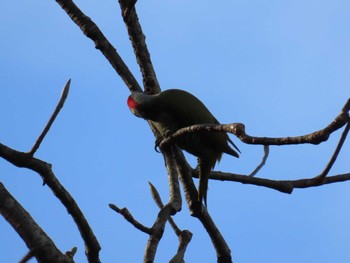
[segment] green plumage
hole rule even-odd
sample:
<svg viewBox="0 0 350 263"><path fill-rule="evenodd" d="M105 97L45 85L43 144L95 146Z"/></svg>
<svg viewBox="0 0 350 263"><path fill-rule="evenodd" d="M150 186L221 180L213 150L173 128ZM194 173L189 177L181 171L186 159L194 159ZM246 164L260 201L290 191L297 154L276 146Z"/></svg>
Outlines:
<svg viewBox="0 0 350 263"><path fill-rule="evenodd" d="M163 135L171 134L182 128L197 124L219 124L218 121L201 101L191 94L185 91L176 89L169 89L155 95L148 95L144 93L133 93L128 99L128 105L131 111L137 116L154 122L159 132ZM238 157L237 152L230 147L228 143L230 143L238 150L226 133L220 132L207 132L203 131L189 134L182 137L175 143L181 148L198 157L198 168L200 180L199 184L198 195L199 202L203 200L206 205L206 196L208 185L209 172L214 168L216 162L219 161L223 153L226 153Z"/></svg>

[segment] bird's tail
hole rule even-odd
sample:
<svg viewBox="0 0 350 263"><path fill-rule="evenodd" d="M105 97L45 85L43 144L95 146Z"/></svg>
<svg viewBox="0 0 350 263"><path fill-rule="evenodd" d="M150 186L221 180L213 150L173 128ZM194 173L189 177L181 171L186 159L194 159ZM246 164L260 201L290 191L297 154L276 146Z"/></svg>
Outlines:
<svg viewBox="0 0 350 263"><path fill-rule="evenodd" d="M215 163L214 161L214 164L210 161L206 161L199 158L198 161L199 182L198 193L198 201L201 203L203 200L206 207L207 205L207 194L208 186L209 174L213 167L214 167Z"/></svg>

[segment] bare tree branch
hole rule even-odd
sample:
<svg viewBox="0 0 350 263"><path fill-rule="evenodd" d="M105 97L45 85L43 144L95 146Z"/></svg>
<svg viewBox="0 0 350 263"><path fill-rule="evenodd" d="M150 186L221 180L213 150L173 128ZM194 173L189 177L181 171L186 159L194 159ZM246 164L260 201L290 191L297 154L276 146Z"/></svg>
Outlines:
<svg viewBox="0 0 350 263"><path fill-rule="evenodd" d="M293 180L274 180L262 178L254 177L250 177L246 175L243 175L213 171L210 175L210 179L224 181L231 181L238 182L244 184L248 184L270 188L284 193L291 194L295 188L303 188L314 187L329 184L340 182L349 181L350 179L350 173L341 174L330 176L324 178L320 178L317 176L312 178L308 178ZM198 179L198 174L196 170L192 169L192 175Z"/></svg>
<svg viewBox="0 0 350 263"><path fill-rule="evenodd" d="M136 228L145 233L151 235L152 233L152 229L145 226L136 220L132 215L127 208L123 208L121 209L117 207L117 206L113 204L109 204L109 207L113 210L120 214L130 223Z"/></svg>
<svg viewBox="0 0 350 263"><path fill-rule="evenodd" d="M214 180L238 182L244 184L248 184L270 188L281 192L290 194L293 190L293 186L287 181L273 180L245 175L236 174L217 171L212 171L210 174L210 179ZM192 176L196 178L198 178L198 172L194 169L192 169Z"/></svg>
<svg viewBox="0 0 350 263"><path fill-rule="evenodd" d="M168 174L168 180L169 184L170 194L169 202L161 209L155 222L152 227L152 234L148 240L144 257L144 262L153 262L155 257L157 248L160 241L163 235L166 223L172 215L176 214L177 212L181 210L181 197L179 187L177 168L176 164L173 157L173 153L174 147L173 146L160 148L164 157L166 167Z"/></svg>
<svg viewBox="0 0 350 263"><path fill-rule="evenodd" d="M130 213L126 208L120 209L116 206L112 204L109 205L112 209L119 213L123 215L125 219L129 222L136 228L150 235L147 244L145 251L144 258L144 262L153 262L155 257L158 246L164 232L166 222L170 220L171 216L181 210L181 198L177 176L177 167L173 159L172 146L168 147L165 147L161 149L165 159L165 163L168 173L168 178L170 190L170 197L169 201L166 205L161 208L155 221L151 229L144 226L134 219ZM157 191L154 191L151 186L152 195L156 201L157 205L162 205L160 197Z"/></svg>
<svg viewBox="0 0 350 263"><path fill-rule="evenodd" d="M350 127L350 123L349 121L345 128L340 139L333 155L329 162L321 174L318 176L320 179L326 177L335 162L342 147L348 134Z"/></svg>
<svg viewBox="0 0 350 263"><path fill-rule="evenodd" d="M0 143L0 156L9 162L18 167L27 168L36 172L41 175L44 181L50 188L56 196L62 203L66 208L68 212L73 218L76 224L85 243L86 249L86 254L89 261L96 263L100 262L99 257L100 246L93 232L83 214L73 198L69 193L60 183L52 171L51 164L47 163L32 156L28 153L20 152L12 149Z"/></svg>
<svg viewBox="0 0 350 263"><path fill-rule="evenodd" d="M129 38L132 44L138 64L139 64L142 75L144 87L148 93L153 94L160 92L160 87L154 69L146 43L144 35L140 24L138 18L134 5L135 0L119 0L119 2L124 20L127 30L128 30Z"/></svg>
<svg viewBox="0 0 350 263"><path fill-rule="evenodd" d="M184 262L184 257L186 249L192 237L192 233L190 231L186 230L181 231L178 227L174 221L172 217L170 217L168 221L172 227L178 237L180 242L179 245L178 250L176 254L170 261L172 263L180 262ZM159 194L157 190L153 185L153 184L149 183L151 188L152 195L156 202L159 208L162 209L164 206Z"/></svg>
<svg viewBox="0 0 350 263"><path fill-rule="evenodd" d="M350 107L350 99L348 99L340 114L328 125L324 129L308 134L299 136L291 137L272 138L268 137L254 137L246 134L245 129L245 125L241 123L236 123L220 125L215 125L203 124L195 125L187 127L180 129L173 134L163 140L160 144L161 146L179 138L184 135L189 133L193 133L201 131L212 132L227 132L231 133L235 135L243 142L248 144L271 145L280 145L303 144L309 143L310 144L318 144L328 140L330 134L341 128L345 125L350 121L349 113Z"/></svg>
<svg viewBox="0 0 350 263"><path fill-rule="evenodd" d="M135 3L136 5L137 0L125 0L126 4L125 8L123 8L124 10L122 13L122 15L124 19L128 19L131 11L132 10L135 8Z"/></svg>
<svg viewBox="0 0 350 263"><path fill-rule="evenodd" d="M193 236L191 232L187 230L184 230L183 232L182 230L179 236L180 243L176 254L169 262L170 263L183 263L184 261L184 257L187 247L189 244Z"/></svg>
<svg viewBox="0 0 350 263"><path fill-rule="evenodd" d="M64 105L66 99L68 95L71 81L70 78L67 83L65 85L62 92L61 97L53 113L44 129L38 138L35 144L31 150L30 150L29 154L33 156L39 147L45 137L51 126L55 120L60 111Z"/></svg>
<svg viewBox="0 0 350 263"><path fill-rule="evenodd" d="M157 190L154 185L149 182L151 189L152 196L156 203L159 208L161 209L165 206L164 205ZM177 236L179 236L180 235L182 231L179 228L174 221L172 217L170 217L169 220L168 220L174 231Z"/></svg>
<svg viewBox="0 0 350 263"><path fill-rule="evenodd" d="M256 175L261 169L265 164L269 155L269 147L268 145L264 145L264 155L261 162L251 174L248 175L251 177L252 177Z"/></svg>
<svg viewBox="0 0 350 263"><path fill-rule="evenodd" d="M127 66L119 55L116 50L103 34L94 22L87 16L74 4L72 0L55 0L63 9L69 16L75 24L77 24L84 34L89 38L94 41L96 48L100 50L113 67L129 89L131 91L140 91L142 90L139 84L130 71Z"/></svg>
<svg viewBox="0 0 350 263"><path fill-rule="evenodd" d="M30 250L18 263L26 263L34 257L34 253L33 252L35 251L31 250Z"/></svg>
<svg viewBox="0 0 350 263"><path fill-rule="evenodd" d="M232 262L231 253L230 249L228 245L219 230L210 216L205 206L198 202L198 193L193 181L192 176L191 168L186 161L182 152L177 148L177 150L174 154L174 158L177 164L180 179L184 189L186 200L192 216L193 216L199 219L209 235L216 251L217 255L217 259L219 263L227 263Z"/></svg>
<svg viewBox="0 0 350 263"><path fill-rule="evenodd" d="M30 259L30 257L35 256L38 262L69 263L73 262L72 258L66 255L59 251L51 239L47 235L33 219L25 209L16 201L6 189L2 183L0 183L0 213L11 225L21 237L26 244L30 251L22 260L23 263Z"/></svg>
<svg viewBox="0 0 350 263"><path fill-rule="evenodd" d="M223 125L196 125L179 130L168 138L164 139L159 146L162 150L167 168L170 190L169 203L163 206L160 197L153 191L153 195L157 204L162 207L151 229L143 226L144 231L150 235L144 257L144 262L153 262L159 242L163 234L166 222L171 220L171 216L182 208L177 176L179 175L191 214L199 219L209 234L217 254L218 262L232 262L230 249L206 209L197 199L198 194L192 178L196 173L187 163L182 153L176 146L168 148L173 140L187 133L200 131L217 132L228 132L234 134L242 141L248 144L259 144L265 146L265 154L261 163L250 176L238 175L216 172L211 173L211 179L228 180L268 187L290 194L294 188L302 188L320 185L350 179L349 174L326 177L337 157L349 130L349 120L350 98L343 108L342 112L328 126L321 130L301 136L277 138L261 137L254 137L246 134L244 124L238 123ZM253 177L266 161L268 154L268 145L284 145L310 143L315 145L328 140L330 134L342 127L348 124L331 159L324 170L319 176L310 179L288 180L279 181ZM89 17L85 16L70 0L56 0L85 34L95 42L96 47L104 54L132 92L141 90L139 85L113 47ZM135 0L120 0L122 15L142 73L144 87L147 92L152 94L161 91L159 86L145 41L145 37L140 26L135 9ZM178 252L171 262L181 262L187 245L185 241L180 242ZM131 215L127 216L133 225L137 225ZM151 128L154 126L149 121ZM157 134L154 127L153 131Z"/></svg>

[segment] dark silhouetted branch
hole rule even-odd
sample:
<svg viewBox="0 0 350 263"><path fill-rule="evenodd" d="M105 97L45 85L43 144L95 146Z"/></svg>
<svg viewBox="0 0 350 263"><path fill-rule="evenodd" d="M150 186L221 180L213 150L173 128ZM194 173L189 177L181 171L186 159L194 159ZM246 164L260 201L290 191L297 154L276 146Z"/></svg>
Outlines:
<svg viewBox="0 0 350 263"><path fill-rule="evenodd" d="M220 125L213 125L205 124L195 125L187 127L180 129L173 134L163 140L160 144L161 146L179 138L184 135L189 133L193 133L201 131L212 132L227 132L231 133L235 135L243 142L248 144L269 145L281 145L304 144L308 143L311 144L318 144L322 142L327 141L331 133L332 133L346 125L350 120L349 114L350 106L350 98L343 108L341 113L328 125L324 129L308 134L300 136L288 137L275 138L267 137L254 137L246 134L245 129L245 125L241 123L236 123Z"/></svg>
<svg viewBox="0 0 350 263"><path fill-rule="evenodd" d="M174 158L177 164L180 179L184 190L187 203L190 210L191 215L199 219L209 235L213 244L217 254L217 258L218 262L223 263L228 263L232 262L231 253L230 249L228 245L213 221L205 206L198 202L198 193L193 181L192 176L192 169L188 164L182 152L177 148L177 150L174 154Z"/></svg>
<svg viewBox="0 0 350 263"><path fill-rule="evenodd" d="M252 177L247 175L242 175L236 174L217 171L212 171L210 174L210 179L212 180L229 181L238 182L244 184L248 184L270 188L281 192L290 194L293 190L293 186L287 181L272 180L263 178L256 177ZM193 177L198 178L198 172L194 169L192 169L192 173Z"/></svg>
<svg viewBox="0 0 350 263"><path fill-rule="evenodd" d="M60 183L54 174L52 170L51 164L47 163L32 156L28 153L20 152L12 149L0 143L0 156L9 162L18 167L27 168L36 172L41 175L44 181L49 187L66 208L68 212L73 218L76 224L85 243L86 249L86 254L89 262L100 262L99 257L100 246L93 232L83 214L73 198L69 193Z"/></svg>
<svg viewBox="0 0 350 263"><path fill-rule="evenodd" d="M95 43L95 47L100 50L113 67L129 89L131 91L142 91L140 86L130 71L127 66L119 55L116 50L103 34L96 24L87 16L74 4L72 0L55 0L63 9L69 16L73 21L81 29L83 33Z"/></svg>
<svg viewBox="0 0 350 263"><path fill-rule="evenodd" d="M157 248L162 237L164 232L166 222L174 215L181 210L181 206L182 202L179 187L177 167L173 157L174 146L160 148L164 157L165 163L166 168L168 173L169 191L170 198L168 202L165 206L161 208L156 220L152 227L152 234L149 238L147 244L144 256L144 262L153 262L155 257Z"/></svg>
<svg viewBox="0 0 350 263"><path fill-rule="evenodd" d="M265 146L272 145L279 145L302 144L306 143L317 144L328 139L330 134L346 125L335 151L331 159L324 170L321 174L310 179L290 180L272 180L261 178L253 178L252 176L218 172L212 172L210 175L210 179L240 182L244 184L251 184L271 188L286 193L292 193L294 188L304 188L349 180L347 174L329 177L325 178L335 161L346 138L350 127L350 120L348 111L350 110L350 98L344 106L340 114L328 125L324 129L305 135L293 137L276 138L260 137L255 137L245 134L244 124L237 123L222 125L195 125L178 130L173 134L166 138L159 144L161 148L182 136L188 133L199 132L229 132L234 134L247 144L260 144ZM267 149L265 147L265 155L261 164L265 163L268 153ZM193 177L199 177L196 171L192 170Z"/></svg>
<svg viewBox="0 0 350 263"><path fill-rule="evenodd" d="M45 137L47 133L50 129L52 125L63 106L68 95L71 81L70 78L67 83L65 85L62 91L62 93L59 101L53 113L44 129L38 138L35 144L29 153L29 154L33 156L39 147Z"/></svg>
<svg viewBox="0 0 350 263"><path fill-rule="evenodd" d="M154 185L149 182L149 183L151 190L152 196L158 207L161 209L165 206L164 205L157 190ZM170 217L169 220L168 220L174 231L177 236L179 236L180 235L182 231L179 228L174 221L172 217Z"/></svg>
<svg viewBox="0 0 350 263"><path fill-rule="evenodd" d="M171 216L168 220L169 222L179 239L179 246L176 255L169 261L172 263L181 262L185 262L183 261L186 249L192 237L192 233L190 231L186 230L180 230L174 221L172 217ZM149 183L151 188L152 195L156 203L161 210L164 206L163 203L157 190L153 185L154 184Z"/></svg>
<svg viewBox="0 0 350 263"><path fill-rule="evenodd" d="M319 178L318 176L311 178L300 179L294 180L273 180L262 178L254 177L250 177L246 175L240 175L236 174L213 171L210 175L210 179L224 181L231 181L238 182L244 184L248 184L270 188L285 193L291 194L295 188L303 188L314 187L329 184L340 182L349 181L350 179L350 173L341 174L337 175L330 176L323 178ZM193 176L198 178L197 171L193 169Z"/></svg>
<svg viewBox="0 0 350 263"><path fill-rule="evenodd" d="M125 4L125 7L122 9L124 9L122 13L122 17L125 19L128 19L131 11L135 8L135 3L136 5L137 0L124 0Z"/></svg>
<svg viewBox="0 0 350 263"><path fill-rule="evenodd" d="M40 262L50 262L71 263L73 262L72 258L67 256L59 251L51 239L47 235L33 219L25 209L16 201L6 189L2 183L0 183L0 213L11 225L21 237L26 244L30 251L21 261L26 263L33 255Z"/></svg>
<svg viewBox="0 0 350 263"><path fill-rule="evenodd" d="M109 204L109 207L113 210L120 214L130 223L136 228L145 233L151 235L152 233L152 229L145 226L136 220L132 215L127 208L123 208L121 209L117 207L117 206L113 204Z"/></svg>
<svg viewBox="0 0 350 263"><path fill-rule="evenodd" d="M146 43L146 39L141 27L134 5L135 0L119 0L119 2L124 20L129 36L129 38L133 47L136 58L141 70L145 91L151 94L154 94L160 92L160 87L156 75Z"/></svg>
<svg viewBox="0 0 350 263"><path fill-rule="evenodd" d="M155 221L152 227L148 228L144 226L133 218L133 217L130 213L126 208L120 209L116 206L110 203L110 208L122 215L129 222L136 228L150 235L147 244L144 256L144 262L154 262L154 260L159 243L163 235L165 227L167 221L171 219L171 216L175 214L181 210L181 198L177 174L177 167L174 161L173 157L172 146L161 149L165 159L165 163L168 173L168 178L170 190L170 196L169 201L166 205L161 208ZM158 193L154 187L150 183L152 195L155 200L157 204L162 206L162 202Z"/></svg>

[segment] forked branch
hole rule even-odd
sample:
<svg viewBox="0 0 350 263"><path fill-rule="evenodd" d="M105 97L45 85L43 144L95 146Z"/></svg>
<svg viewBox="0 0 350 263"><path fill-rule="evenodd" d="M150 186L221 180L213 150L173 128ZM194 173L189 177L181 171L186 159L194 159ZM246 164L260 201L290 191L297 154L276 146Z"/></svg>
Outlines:
<svg viewBox="0 0 350 263"><path fill-rule="evenodd" d="M51 164L47 163L32 156L28 153L17 151L6 146L0 143L0 157L1 157L14 165L20 167L27 168L38 173L42 177L45 184L47 184L55 195L62 203L66 208L68 212L72 217L76 224L85 243L86 249L86 254L89 262L100 262L99 257L100 246L96 238L85 217L75 201L68 191L61 184L53 172Z"/></svg>
<svg viewBox="0 0 350 263"><path fill-rule="evenodd" d="M81 29L83 33L95 43L95 47L100 50L118 74L122 79L130 91L141 91L141 88L137 81L133 75L130 71L125 63L117 52L115 48L108 40L101 31L95 23L87 16L74 4L72 0L55 0L63 9L69 16L76 25Z"/></svg>
<svg viewBox="0 0 350 263"><path fill-rule="evenodd" d="M173 158L173 152L172 147L161 148L163 154L165 158L165 164L167 168L168 174L168 178L170 189L170 198L168 203L164 207L161 201L158 193L151 184L151 191L154 198L158 206L162 206L154 223L151 228L146 227L137 221L133 217L126 208L120 209L114 205L110 204L110 207L115 211L123 215L133 226L142 231L150 235L147 244L144 256L144 262L154 262L154 260L159 243L163 235L166 223L166 222L170 220L172 215L176 214L177 212L181 210L181 198L178 180L177 172L177 168ZM184 246L182 242L181 249L181 253L184 252Z"/></svg>

